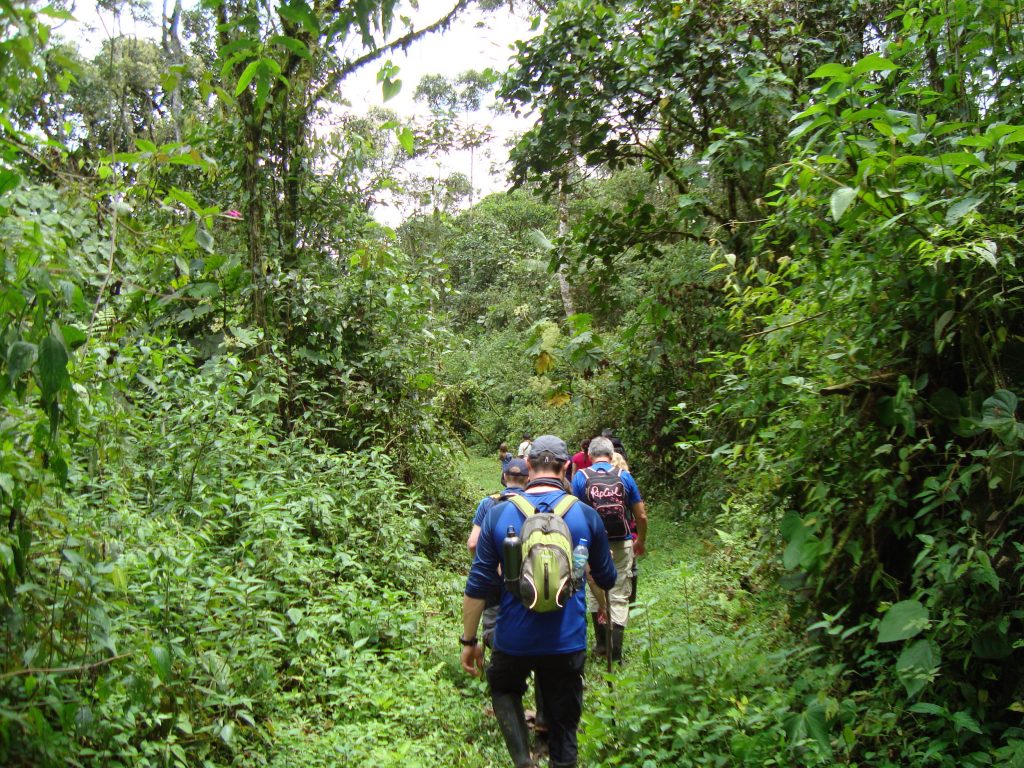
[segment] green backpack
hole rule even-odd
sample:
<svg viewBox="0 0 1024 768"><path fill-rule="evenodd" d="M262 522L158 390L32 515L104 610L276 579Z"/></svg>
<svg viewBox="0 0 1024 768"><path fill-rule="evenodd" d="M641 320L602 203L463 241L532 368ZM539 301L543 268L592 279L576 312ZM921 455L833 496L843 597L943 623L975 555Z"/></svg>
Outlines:
<svg viewBox="0 0 1024 768"><path fill-rule="evenodd" d="M526 608L539 613L553 612L563 608L575 591L572 575L572 534L563 517L578 499L567 493L548 511L539 511L522 495L512 495L509 499L526 518L519 533L522 543L522 563L519 581L519 597Z"/></svg>

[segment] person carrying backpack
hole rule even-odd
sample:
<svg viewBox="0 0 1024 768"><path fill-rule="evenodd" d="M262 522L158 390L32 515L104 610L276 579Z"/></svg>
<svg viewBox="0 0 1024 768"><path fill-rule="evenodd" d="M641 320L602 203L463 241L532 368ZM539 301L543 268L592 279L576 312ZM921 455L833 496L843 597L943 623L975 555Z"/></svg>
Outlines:
<svg viewBox="0 0 1024 768"><path fill-rule="evenodd" d="M627 458L626 450L620 438L616 436L613 429L609 428L606 428L602 430L601 436L610 440L613 446L614 452L621 454L624 459Z"/></svg>
<svg viewBox="0 0 1024 768"><path fill-rule="evenodd" d="M616 452L610 439L602 436L592 439L588 452L593 464L575 474L572 485L573 494L595 508L604 523L618 575L615 586L610 590L610 605L607 620L612 622L611 647L606 647L606 628L601 625L598 599L592 594L588 594L588 606L597 639L594 654L609 653L613 661L621 662L624 633L628 619L634 558L645 553L647 526L647 514L640 492L632 475L613 466L612 461ZM633 536L633 523L637 532L635 542Z"/></svg>
<svg viewBox="0 0 1024 768"><path fill-rule="evenodd" d="M471 557L475 557L477 544L483 520L492 507L514 495L522 492L528 482L528 468L525 459L511 458L502 473L502 483L504 487L502 491L484 497L477 506L472 523L471 531L466 542ZM496 589L488 599L483 615L483 624L482 639L485 646L490 647L500 601L500 589Z"/></svg>
<svg viewBox="0 0 1024 768"><path fill-rule="evenodd" d="M585 541L590 576L599 589L611 588L618 580L604 525L593 509L565 492L561 480L568 457L564 440L545 434L532 443L527 458L531 478L523 495L498 503L485 515L464 594L461 665L467 673L477 677L483 670L483 653L476 637L487 593L506 579L493 640L493 652L486 672L492 695L492 705L515 768L533 768L522 701L530 671L543 695L549 738L550 766L572 768L577 764L577 732L582 712L583 676L586 654L586 601L572 571L572 555Z"/></svg>

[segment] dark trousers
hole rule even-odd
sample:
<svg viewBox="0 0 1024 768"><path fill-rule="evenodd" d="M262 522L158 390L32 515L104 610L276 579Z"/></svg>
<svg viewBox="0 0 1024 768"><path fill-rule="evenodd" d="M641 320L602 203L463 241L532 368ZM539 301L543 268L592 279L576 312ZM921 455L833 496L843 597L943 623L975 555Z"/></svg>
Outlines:
<svg viewBox="0 0 1024 768"><path fill-rule="evenodd" d="M549 729L548 744L552 763L573 764L577 758L577 731L582 712L583 676L586 653L582 651L567 654L534 656L513 656L494 649L487 671L487 676L493 696L504 694L524 695L527 688L527 679L531 671L535 674L535 685L539 687L544 703L544 714Z"/></svg>

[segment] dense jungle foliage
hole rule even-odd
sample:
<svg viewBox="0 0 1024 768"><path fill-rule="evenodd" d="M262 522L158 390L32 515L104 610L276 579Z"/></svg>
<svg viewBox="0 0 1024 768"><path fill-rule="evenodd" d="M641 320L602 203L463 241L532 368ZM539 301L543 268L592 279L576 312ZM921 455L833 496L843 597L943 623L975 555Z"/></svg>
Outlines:
<svg viewBox="0 0 1024 768"><path fill-rule="evenodd" d="M553 430L572 443L614 426L650 503L655 525L623 672L609 678L590 669L580 753L589 766L1024 766L1024 428L1018 400L1024 392L1022 216L1024 5L1020 0L830 0L818 3L559 0L528 7L455 0L416 26L397 2L165 2L152 37L108 34L95 51L80 41L62 4L0 1L0 613L0 757L4 765L505 765L481 684L460 674L454 641L466 562L463 543L475 497L495 488L497 443ZM370 66L386 99L404 87L391 57L468 12L537 12L535 37L518 43L510 69L423 78L415 93L431 114L421 123L344 109L352 75ZM512 148L512 189L477 200L472 177L424 174L416 162L483 147L490 130L472 117L492 88L504 109L537 117ZM393 231L373 218L374 205L390 198L408 215ZM112 4L106 13L145 16L149 5Z"/></svg>

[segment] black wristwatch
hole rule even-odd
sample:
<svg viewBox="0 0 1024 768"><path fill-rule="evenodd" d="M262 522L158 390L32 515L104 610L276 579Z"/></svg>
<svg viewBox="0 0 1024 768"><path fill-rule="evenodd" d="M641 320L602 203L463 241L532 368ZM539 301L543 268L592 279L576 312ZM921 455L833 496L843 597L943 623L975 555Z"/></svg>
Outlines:
<svg viewBox="0 0 1024 768"><path fill-rule="evenodd" d="M461 645L471 647L478 645L478 639L475 637L471 639L467 639L460 636L459 640Z"/></svg>

